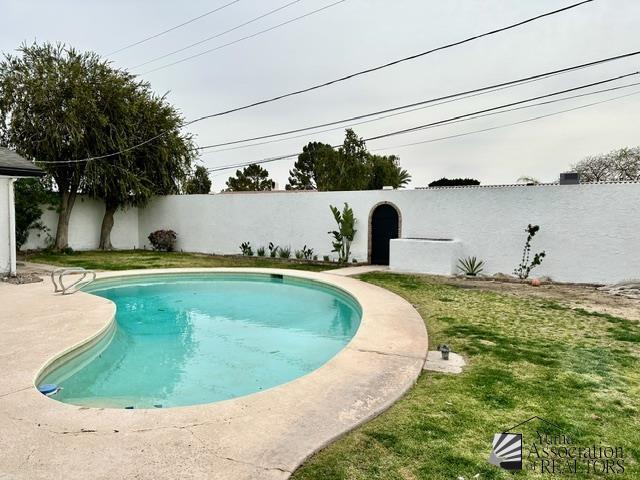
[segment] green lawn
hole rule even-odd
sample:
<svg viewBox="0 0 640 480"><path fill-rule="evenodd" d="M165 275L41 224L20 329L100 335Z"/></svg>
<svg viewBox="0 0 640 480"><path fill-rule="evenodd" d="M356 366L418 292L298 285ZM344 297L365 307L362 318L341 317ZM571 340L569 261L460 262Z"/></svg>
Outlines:
<svg viewBox="0 0 640 480"><path fill-rule="evenodd" d="M451 286L427 277L374 273L361 276L363 280L394 291L416 306L426 322L432 348L439 343L447 343L467 358L469 365L461 375L424 373L410 392L381 416L342 438L312 458L293 475L296 480L373 479L472 479L512 478L511 474L487 463L493 435L535 415L540 416L560 426L563 434L571 436L574 444L623 447L625 456L625 475L610 474L603 478L640 478L637 460L640 456L640 324L612 316L577 310L540 298L516 297L465 286ZM40 254L28 257L30 261L104 269L168 267L247 266L325 269L332 265L291 264L269 259L220 257L194 254L130 251L126 252L85 252L68 255ZM591 478L584 474L557 476L522 471L515 478ZM525 433L525 457L527 441L537 428L548 433L555 432L541 424L531 423L516 430Z"/></svg>
<svg viewBox="0 0 640 480"><path fill-rule="evenodd" d="M114 270L160 268L199 267L251 267L300 269L318 271L339 267L334 263L307 263L299 261L260 257L235 257L175 252L160 252L141 250L119 251L110 252L98 251L89 251L75 252L67 254L42 252L28 255L25 260L37 263L43 263L62 266L71 266L102 270Z"/></svg>
<svg viewBox="0 0 640 480"><path fill-rule="evenodd" d="M383 415L339 440L312 458L295 473L295 480L369 479L467 479L512 478L511 474L488 463L492 436L536 414L562 427L562 433L573 436L573 443L586 446L594 443L622 447L625 455L625 474L605 477L640 478L640 471L634 459L640 459L640 324L618 318L571 309L545 300L521 298L434 283L425 277L375 273L363 275L361 279L396 292L414 304L426 321L432 347L444 341L467 357L469 365L461 375L424 373L410 392ZM514 478L588 478L585 474L557 476L522 471ZM533 422L516 430L525 433L525 457L527 439L536 427L549 433L555 431Z"/></svg>

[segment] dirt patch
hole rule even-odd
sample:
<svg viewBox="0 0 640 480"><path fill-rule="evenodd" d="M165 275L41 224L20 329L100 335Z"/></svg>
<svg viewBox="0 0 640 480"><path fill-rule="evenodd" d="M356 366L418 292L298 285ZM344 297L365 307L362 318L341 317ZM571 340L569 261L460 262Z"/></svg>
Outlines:
<svg viewBox="0 0 640 480"><path fill-rule="evenodd" d="M431 277L435 280L467 289L476 289L487 290L523 298L540 298L554 301L572 308L579 308L589 311L608 314L628 319L640 321L640 300L614 295L598 289L600 287L593 285L582 285L546 283L538 287L534 287L526 283L506 282L498 280L488 279L484 280L478 279L469 280L462 277Z"/></svg>

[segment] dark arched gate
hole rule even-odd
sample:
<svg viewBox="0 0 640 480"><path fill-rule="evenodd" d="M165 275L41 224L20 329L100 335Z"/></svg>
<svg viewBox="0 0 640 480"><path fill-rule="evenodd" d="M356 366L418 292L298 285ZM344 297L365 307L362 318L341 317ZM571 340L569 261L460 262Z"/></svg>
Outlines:
<svg viewBox="0 0 640 480"><path fill-rule="evenodd" d="M399 237L399 215L397 210L391 204L381 204L374 209L371 215L371 225L370 264L383 265L389 265L390 240Z"/></svg>

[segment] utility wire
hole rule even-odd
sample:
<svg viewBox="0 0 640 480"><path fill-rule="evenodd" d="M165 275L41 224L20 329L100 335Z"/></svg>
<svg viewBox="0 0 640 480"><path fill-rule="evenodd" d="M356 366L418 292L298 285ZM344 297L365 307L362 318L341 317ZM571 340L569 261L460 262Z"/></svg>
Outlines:
<svg viewBox="0 0 640 480"><path fill-rule="evenodd" d="M361 76L425 56L435 52L461 45L485 37L516 28L543 18L563 12L593 1L594 0L585 0L566 7L552 11L503 27L480 34L458 41L441 46L416 54L363 70L326 82L309 87L238 107L216 113L203 116L190 123L193 123L215 117L221 116L273 102L286 98L302 94Z"/></svg>
<svg viewBox="0 0 640 480"><path fill-rule="evenodd" d="M534 104L511 108L505 110L495 111L446 123L448 125L461 122L485 117L534 107L593 95L601 93L623 89L640 84L640 83L634 83L617 87L604 89L582 94L574 95L553 100L535 103ZM290 140L309 136L310 134L304 134L285 138L246 145L220 149L211 151L206 153L217 153L267 144ZM350 128L359 125L373 122L387 118L391 116L399 115L417 110L419 109L414 109L407 112L402 112L365 121L350 124L339 127L313 132L312 135L333 131L340 130L344 128ZM421 109L427 107L419 107Z"/></svg>
<svg viewBox="0 0 640 480"><path fill-rule="evenodd" d="M267 17L303 0L294 0L280 7L276 8L234 27L231 28L224 31L208 37L202 40L195 42L166 54L159 56L147 61L131 67L131 69L135 69L157 61L176 54L227 34L259 20Z"/></svg>
<svg viewBox="0 0 640 480"><path fill-rule="evenodd" d="M505 113L503 112L496 112L498 109L505 108L525 103L532 101L557 95L613 81L619 79L639 74L640 72L635 72L622 76L569 89L527 99L473 112L426 124L411 128L370 137L362 139L366 142L435 127L454 123L458 123L464 119L479 118L487 115L482 115L490 112L497 113ZM258 160L243 162L209 169L210 172L237 168L255 164L267 163L297 157L301 152L290 154ZM601 93L628 87L640 84L640 82L629 85L607 89L594 93ZM333 145L332 148L338 148L342 145ZM555 103L553 102L542 102L541 104ZM507 111L512 111L518 109L512 109Z"/></svg>
<svg viewBox="0 0 640 480"><path fill-rule="evenodd" d="M586 0L524 20L520 22L503 27L459 41L445 45L381 65L347 75L334 80L303 89L291 92L235 108L204 116L183 124L182 126L190 125L210 118L217 117L269 103L318 89L392 66L427 55L431 53L449 48L469 42L484 37L508 30L537 20L542 18L563 12L593 1L594 0ZM57 161L47 163L76 163L113 157L147 144L167 133L167 131L132 146L126 149L99 156L93 156L81 159Z"/></svg>
<svg viewBox="0 0 640 480"><path fill-rule="evenodd" d="M434 98L351 117L306 127L264 135L198 147L199 150L228 146L287 135L350 122L374 116L421 106L421 107L370 120L369 122L380 120L396 115L408 113L425 108L424 105L435 106L450 102L457 101L488 93L492 93L500 90L543 79L581 69L599 65L605 63L635 56L640 54L640 50L637 51L594 61L509 81ZM267 144L272 142L253 143L247 147ZM334 129L330 129L314 133L322 133ZM301 137L289 137L284 140ZM225 151L234 149L223 149L218 151ZM361 122L356 125L368 122Z"/></svg>
<svg viewBox="0 0 640 480"><path fill-rule="evenodd" d="M552 93L530 98L525 100L504 104L500 106L488 108L467 114L460 115L449 118L450 119L425 124L384 134L366 138L365 141L377 140L383 138L410 133L416 131L431 127L439 124L449 122L470 116L493 111L503 108L505 108L553 96L571 92L590 87L607 83L640 74L640 70L608 79Z"/></svg>
<svg viewBox="0 0 640 480"><path fill-rule="evenodd" d="M180 28L219 11L224 9L234 4L239 2L241 0L234 0L230 2L191 19L180 24L135 42L118 49L107 54L109 56L116 54L133 47L139 45L148 41L159 37L165 34Z"/></svg>
<svg viewBox="0 0 640 480"><path fill-rule="evenodd" d="M437 138L416 142L374 149L373 151L377 151L395 149L447 140L500 129L508 127L522 124L573 111L605 103L640 94L640 89L638 91L604 100L550 113L515 122L507 123L492 127ZM634 85L640 85L640 83L635 83L624 88Z"/></svg>
<svg viewBox="0 0 640 480"><path fill-rule="evenodd" d="M227 47L241 42L261 35L282 27L310 16L321 12L344 2L347 0L339 0L335 2L289 20L235 40L204 51L155 68L142 73L143 75L155 72L199 57L204 55Z"/></svg>
<svg viewBox="0 0 640 480"><path fill-rule="evenodd" d="M462 115L457 116L452 118L399 131L386 134L381 137L372 137L363 139L366 141L373 140L387 136L392 136L435 126L451 123L456 123L461 119L469 117L478 118L484 113L493 112L507 107L521 104L582 89L615 81L635 75L640 74L640 72L637 71L584 85L523 100ZM53 161L38 161L38 163L49 164L70 164L102 159L113 156L115 154L108 154L100 157L93 157L88 159ZM125 153L134 149L141 145L149 143L166 134L168 132L161 132L161 133L139 144L124 149L119 153ZM615 88L603 90L599 92L591 92L594 93L600 93L606 91L616 90L623 87L615 87ZM288 158L292 156L296 156L300 153L296 153L282 158ZM198 151L198 148L193 149Z"/></svg>

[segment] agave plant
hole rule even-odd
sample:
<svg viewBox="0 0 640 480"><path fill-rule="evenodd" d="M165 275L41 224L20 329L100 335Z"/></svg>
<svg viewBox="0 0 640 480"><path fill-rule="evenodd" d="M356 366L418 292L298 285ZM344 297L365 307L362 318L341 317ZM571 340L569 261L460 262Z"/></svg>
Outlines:
<svg viewBox="0 0 640 480"><path fill-rule="evenodd" d="M458 261L458 269L466 275L471 276L475 276L483 271L484 261L479 260L475 256L471 257L461 258Z"/></svg>

